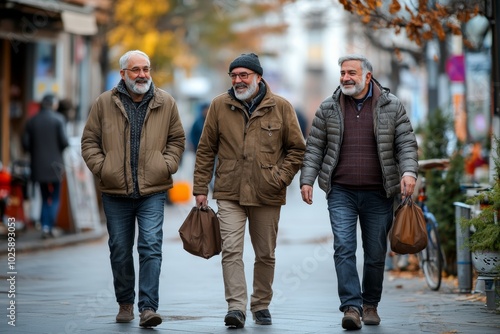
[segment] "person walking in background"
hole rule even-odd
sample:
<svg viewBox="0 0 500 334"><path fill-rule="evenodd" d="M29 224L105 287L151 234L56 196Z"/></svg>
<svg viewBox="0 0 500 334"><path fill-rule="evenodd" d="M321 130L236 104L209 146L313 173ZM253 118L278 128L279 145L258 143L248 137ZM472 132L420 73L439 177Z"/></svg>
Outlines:
<svg viewBox="0 0 500 334"><path fill-rule="evenodd" d="M195 152L196 152L201 135L203 128L203 127L210 104L208 103L202 103L200 106L199 113L192 124L189 136L191 145L194 153Z"/></svg>
<svg viewBox="0 0 500 334"><path fill-rule="evenodd" d="M88 167L99 181L109 237L110 258L114 281L115 295L120 308L115 322L129 322L134 319L135 279L133 248L135 238L136 218L138 227L139 281L138 309L140 313L140 327L152 327L161 324L162 318L157 312L159 304L159 281L162 259L162 249L164 212L166 193L173 185L172 175L178 170L180 159L185 147L185 135L175 100L171 95L155 86L152 80L150 60L147 54L137 49L125 53L119 60L121 80L116 87L100 95L92 106L81 139L82 156Z"/></svg>
<svg viewBox="0 0 500 334"><path fill-rule="evenodd" d="M269 307L273 294L272 286L275 268L275 251L281 206L286 203L286 189L300 168L305 147L305 143L294 109L290 103L281 97L273 94L266 81L262 78L263 72L258 56L252 53L243 54L230 63L229 71L232 87L226 92L214 98L210 106L196 154L193 193L198 207L208 206L207 194L217 156L217 162L213 195L217 202L222 242L222 269L228 312L224 319L226 326L241 328L245 325L248 298L243 259L244 239L247 218L249 232L255 255L253 274L253 291L251 295L250 308L256 323L262 325L272 325L272 320Z"/></svg>
<svg viewBox="0 0 500 334"><path fill-rule="evenodd" d="M308 125L308 121L305 115L301 109L295 108L300 127L304 138L307 138Z"/></svg>
<svg viewBox="0 0 500 334"><path fill-rule="evenodd" d="M417 142L411 124L401 101L372 77L372 65L363 55L348 55L339 59L340 73L340 85L330 97L323 101L316 112L309 135L300 176L301 194L303 201L311 205L313 201L313 185L317 176L320 188L326 192L331 225L334 238L334 260L338 281L338 293L341 303L339 309L343 312L342 327L348 331L362 328L360 316L365 325L379 325L380 319L377 310L382 292L388 232L392 224L394 199L396 195L411 196L414 190L418 169ZM364 255L363 272L361 286L356 266L357 230L358 217L360 223Z"/></svg>
<svg viewBox="0 0 500 334"><path fill-rule="evenodd" d="M53 231L59 210L60 198L60 189L64 171L63 152L68 145L68 139L65 127L65 121L63 116L56 112L58 105L58 100L56 96L52 94L47 94L42 99L39 112L27 122L22 137L22 146L30 155L31 180L35 183L39 184L42 200L40 220L42 232L42 238L46 238L54 236Z"/></svg>

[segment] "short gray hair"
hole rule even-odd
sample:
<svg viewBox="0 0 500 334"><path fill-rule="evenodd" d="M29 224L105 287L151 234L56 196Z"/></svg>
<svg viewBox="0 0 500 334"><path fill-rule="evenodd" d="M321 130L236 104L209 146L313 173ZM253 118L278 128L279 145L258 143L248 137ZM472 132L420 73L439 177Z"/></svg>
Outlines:
<svg viewBox="0 0 500 334"><path fill-rule="evenodd" d="M365 56L357 54L350 54L352 55L347 55L339 58L338 63L339 66L342 66L343 62L348 61L354 60L359 61L361 62L362 72L363 70L363 75L365 75L369 72L373 73L373 68L371 63L370 62Z"/></svg>
<svg viewBox="0 0 500 334"><path fill-rule="evenodd" d="M121 57L119 60L119 63L120 69L125 69L128 63L130 57L135 54L138 55L140 55L146 58L148 62L148 65L150 65L150 60L148 55L142 51L138 50L132 50L127 52L123 55Z"/></svg>

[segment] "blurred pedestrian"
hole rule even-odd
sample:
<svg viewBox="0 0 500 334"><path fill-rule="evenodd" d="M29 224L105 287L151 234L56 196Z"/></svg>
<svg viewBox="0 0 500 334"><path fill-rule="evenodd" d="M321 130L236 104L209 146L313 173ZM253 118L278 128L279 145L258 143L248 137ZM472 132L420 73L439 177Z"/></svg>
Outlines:
<svg viewBox="0 0 500 334"><path fill-rule="evenodd" d="M151 327L159 325L163 320L157 312L159 304L159 281L162 258L163 225L166 193L173 185L172 175L178 170L179 162L185 146L185 135L175 100L171 95L155 86L152 80L150 59L143 51L133 50L125 53L119 60L121 80L116 87L100 95L92 106L82 137L82 155L88 167L99 180L103 206L107 221L111 265L114 279L115 297L120 306L115 322L129 322L134 319L135 279L133 249L137 219L138 232L137 247L139 255L139 284L138 307L141 327Z"/></svg>
<svg viewBox="0 0 500 334"><path fill-rule="evenodd" d="M58 105L58 100L56 96L52 94L47 94L41 99L40 110L37 114L27 121L22 137L22 145L25 151L29 152L30 158L31 179L34 183L38 183L40 189L42 200L40 219L42 234L42 238L54 237L53 230L56 223L60 202L60 189L64 171L63 151L68 145L68 139L65 128L65 121L62 115L56 112Z"/></svg>
<svg viewBox="0 0 500 334"><path fill-rule="evenodd" d="M303 133L304 138L307 138L308 125L308 121L301 109L295 108L298 120L301 129L302 135Z"/></svg>
<svg viewBox="0 0 500 334"><path fill-rule="evenodd" d="M340 85L330 97L323 101L316 112L308 138L300 178L302 200L312 205L314 183L317 176L320 188L326 193L334 242L334 260L338 281L338 293L341 303L339 310L344 313L342 327L349 330L361 328L361 315L365 325L377 325L381 322L377 310L382 292L387 244L387 235L393 220L394 197L401 193L403 197L410 196L414 190L418 169L417 142L404 107L400 100L377 82L372 76L372 65L363 55L351 55L339 58L340 74ZM358 217L360 223L364 255L363 275L360 283L356 265L356 234Z"/></svg>
<svg viewBox="0 0 500 334"><path fill-rule="evenodd" d="M253 291L251 295L250 309L257 324L270 326L272 322L269 306L273 293L272 286L275 268L275 250L281 206L285 204L287 186L291 183L301 164L305 145L294 109L288 101L274 94L262 76L263 72L258 56L251 53L238 56L229 66L229 76L233 85L228 91L214 98L209 109L196 155L193 192L198 207L208 206L207 194L217 156L217 162L213 197L217 202L222 241L222 268L228 312L224 320L226 326L242 328L245 324L248 299L243 260L244 238L247 218L249 232L255 255L253 282Z"/></svg>
<svg viewBox="0 0 500 334"><path fill-rule="evenodd" d="M68 121L71 117L71 115L70 114L73 108L73 106L70 100L68 99L61 99L60 101L59 99L58 108L55 110L59 113L64 117L65 121Z"/></svg>
<svg viewBox="0 0 500 334"><path fill-rule="evenodd" d="M70 99L66 98L59 100L59 105L57 111L58 112L62 115L63 115L66 123L67 132L70 137L76 134L76 130L74 122L76 117L76 111L74 106Z"/></svg>
<svg viewBox="0 0 500 334"><path fill-rule="evenodd" d="M196 152L201 135L203 128L203 127L210 104L208 103L202 103L199 109L199 113L195 119L195 120L192 125L189 136L191 145L193 149L194 152Z"/></svg>

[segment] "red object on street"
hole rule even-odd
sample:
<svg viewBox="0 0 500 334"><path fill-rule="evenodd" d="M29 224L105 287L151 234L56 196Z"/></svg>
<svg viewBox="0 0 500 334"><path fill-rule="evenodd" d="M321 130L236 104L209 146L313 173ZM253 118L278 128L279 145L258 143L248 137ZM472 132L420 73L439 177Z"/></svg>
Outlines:
<svg viewBox="0 0 500 334"><path fill-rule="evenodd" d="M12 177L8 170L4 168L0 170L0 199L8 197L9 194L11 189L11 185Z"/></svg>
<svg viewBox="0 0 500 334"><path fill-rule="evenodd" d="M7 217L14 218L17 223L26 223L24 211L24 197L23 190L21 186L16 184L12 184L7 203L5 210L5 214Z"/></svg>

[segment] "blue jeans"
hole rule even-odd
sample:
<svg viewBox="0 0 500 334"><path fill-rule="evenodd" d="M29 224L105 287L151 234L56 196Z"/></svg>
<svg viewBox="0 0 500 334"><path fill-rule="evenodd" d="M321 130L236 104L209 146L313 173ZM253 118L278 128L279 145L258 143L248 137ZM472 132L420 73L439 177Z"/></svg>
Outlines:
<svg viewBox="0 0 500 334"><path fill-rule="evenodd" d="M134 304L135 296L135 275L133 255L133 249L136 227L135 222L137 218L138 232L137 246L139 257L139 293L138 308L141 313L146 307L157 311L159 303L159 280L162 258L162 252L164 209L166 194L164 192L136 199L132 198L112 196L104 194L102 196L103 206L107 220L107 226L109 237L110 258L113 275L116 300L120 304Z"/></svg>
<svg viewBox="0 0 500 334"><path fill-rule="evenodd" d="M387 246L387 235L393 220L393 198L387 198L384 191L375 191L352 190L334 184L328 196L328 207L334 240L334 259L338 282L338 292L341 303L339 310L344 311L347 306L356 307L362 315L362 304L377 306L381 298L384 274L384 269ZM361 287L356 264L357 234L357 223L359 217L364 255L362 285Z"/></svg>
<svg viewBox="0 0 500 334"><path fill-rule="evenodd" d="M42 226L42 230L48 232L52 230L55 224L59 210L60 198L60 183L58 182L44 183L46 182L40 182L39 185L42 199L42 203L40 221Z"/></svg>

